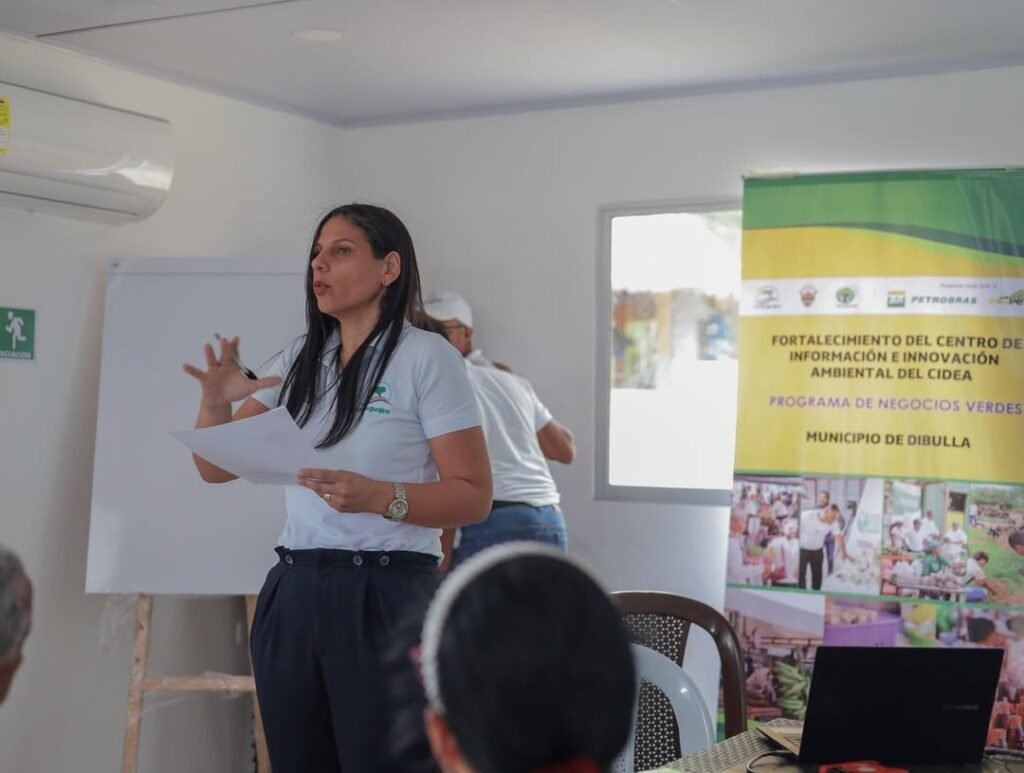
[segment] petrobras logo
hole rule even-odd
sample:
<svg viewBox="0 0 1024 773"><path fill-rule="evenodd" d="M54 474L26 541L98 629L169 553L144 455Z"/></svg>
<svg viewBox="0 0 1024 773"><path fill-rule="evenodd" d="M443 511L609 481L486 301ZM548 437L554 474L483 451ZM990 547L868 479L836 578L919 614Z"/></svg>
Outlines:
<svg viewBox="0 0 1024 773"><path fill-rule="evenodd" d="M769 285L765 285L758 288L756 294L754 303L755 307L760 309L773 308L779 308L781 305L780 295L778 290L775 286Z"/></svg>
<svg viewBox="0 0 1024 773"><path fill-rule="evenodd" d="M816 287L812 285L806 285L799 290L801 303L807 308L810 308L814 303L818 292Z"/></svg>
<svg viewBox="0 0 1024 773"><path fill-rule="evenodd" d="M975 305L978 297L969 295L931 295L921 294L911 296L910 300L910 304L916 306L960 306Z"/></svg>
<svg viewBox="0 0 1024 773"><path fill-rule="evenodd" d="M890 290L887 295L887 307L890 308L901 309L906 307L907 303L907 294L905 290Z"/></svg>

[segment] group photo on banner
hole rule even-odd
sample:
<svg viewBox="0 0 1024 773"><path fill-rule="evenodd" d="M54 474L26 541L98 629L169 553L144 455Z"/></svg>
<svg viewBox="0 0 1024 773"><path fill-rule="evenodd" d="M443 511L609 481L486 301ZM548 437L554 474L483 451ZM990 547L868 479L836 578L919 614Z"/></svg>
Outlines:
<svg viewBox="0 0 1024 773"><path fill-rule="evenodd" d="M803 718L817 647L825 645L936 647L1000 647L1006 652L987 740L990 746L1024 750L1024 173L1012 169L827 174L745 180L743 208L742 291L738 334L739 386L735 473L729 521L726 608L745 649L749 721Z"/></svg>

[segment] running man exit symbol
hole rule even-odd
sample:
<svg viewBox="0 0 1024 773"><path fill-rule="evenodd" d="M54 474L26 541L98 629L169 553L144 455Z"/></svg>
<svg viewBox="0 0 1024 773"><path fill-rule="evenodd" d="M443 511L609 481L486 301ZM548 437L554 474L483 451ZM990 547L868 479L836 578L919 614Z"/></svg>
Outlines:
<svg viewBox="0 0 1024 773"><path fill-rule="evenodd" d="M0 359L21 359L30 360L34 359L35 331L35 310L0 307Z"/></svg>

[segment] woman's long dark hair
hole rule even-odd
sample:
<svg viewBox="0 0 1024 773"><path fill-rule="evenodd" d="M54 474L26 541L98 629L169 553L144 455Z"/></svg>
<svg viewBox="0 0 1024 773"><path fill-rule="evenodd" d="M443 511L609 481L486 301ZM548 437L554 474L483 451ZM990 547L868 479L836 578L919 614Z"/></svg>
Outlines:
<svg viewBox="0 0 1024 773"><path fill-rule="evenodd" d="M317 445L318 449L335 445L355 429L402 336L405 319L418 325L423 315L419 273L412 239L406 227L396 215L384 208L366 204L349 204L332 209L318 222L310 248L306 276L306 331L303 343L283 382L279 399L300 426L306 426L320 400L328 399L327 388L338 382L334 395L334 416L329 430ZM337 358L335 380L328 384L320 383L321 362L327 342L335 331L339 331L339 354L341 345L338 320L320 311L312 288L317 242L325 223L334 217L343 217L365 235L375 258L382 259L390 252L397 252L401 259L401 271L398 279L387 287L381 298L381 313L378 322L367 338L352 355L342 373ZM379 335L383 343L371 350L370 345Z"/></svg>

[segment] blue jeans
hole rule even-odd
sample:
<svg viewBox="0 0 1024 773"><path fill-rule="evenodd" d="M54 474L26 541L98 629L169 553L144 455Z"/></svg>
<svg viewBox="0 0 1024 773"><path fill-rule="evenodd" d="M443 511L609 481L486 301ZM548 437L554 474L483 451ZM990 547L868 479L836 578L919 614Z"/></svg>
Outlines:
<svg viewBox="0 0 1024 773"><path fill-rule="evenodd" d="M560 509L555 505L537 507L518 503L492 509L487 518L481 523L462 527L459 545L453 552L452 568L473 555L491 546L512 541L535 541L551 544L567 551L567 536L564 518Z"/></svg>
<svg viewBox="0 0 1024 773"><path fill-rule="evenodd" d="M987 598L988 592L986 588L974 585L967 585L965 589L965 601L976 603L984 602Z"/></svg>

